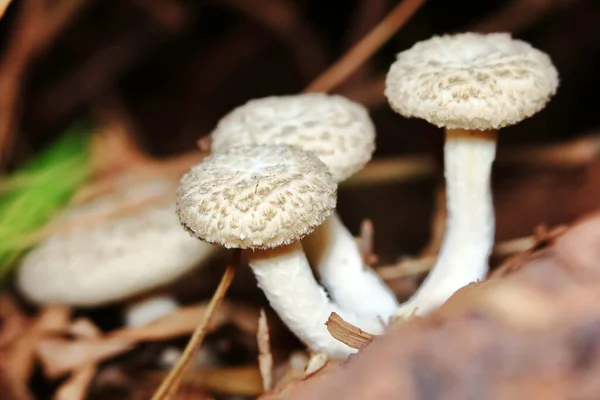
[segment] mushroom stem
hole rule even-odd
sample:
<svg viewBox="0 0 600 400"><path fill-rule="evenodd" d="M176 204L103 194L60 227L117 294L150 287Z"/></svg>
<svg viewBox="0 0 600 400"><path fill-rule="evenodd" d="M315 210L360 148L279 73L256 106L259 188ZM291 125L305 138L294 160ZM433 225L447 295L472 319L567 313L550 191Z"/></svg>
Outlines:
<svg viewBox="0 0 600 400"><path fill-rule="evenodd" d="M317 269L321 282L329 292L334 300L341 308L354 313L361 317L379 317L386 321L397 312L398 303L392 291L372 269L365 265L361 254L354 238L342 222L338 214L335 212L303 240L307 257L311 264Z"/></svg>
<svg viewBox="0 0 600 400"><path fill-rule="evenodd" d="M179 308L179 305L173 297L167 294L160 294L154 293L141 297L139 297L127 303L125 311L125 326L130 327L147 325L147 324L164 316L172 313Z"/></svg>
<svg viewBox="0 0 600 400"><path fill-rule="evenodd" d="M314 352L326 352L331 358L344 358L356 351L333 338L327 330L325 323L332 312L338 313L349 322L371 333L381 333L383 329L383 323L375 319L368 319L360 318L352 313L341 311L337 305L331 302L324 290L315 279L300 242L296 242L289 245L267 250L252 251L246 250L250 265L256 277L259 286L264 292L272 307L290 330Z"/></svg>
<svg viewBox="0 0 600 400"><path fill-rule="evenodd" d="M492 249L494 238L494 212L491 191L491 170L496 150L496 131L458 130L447 130L444 152L445 175L446 179L447 217L444 239L435 265L416 293L400 307L398 314L404 317L413 313L419 315L429 313L443 304L454 292L470 283L485 278L488 271L488 259Z"/></svg>

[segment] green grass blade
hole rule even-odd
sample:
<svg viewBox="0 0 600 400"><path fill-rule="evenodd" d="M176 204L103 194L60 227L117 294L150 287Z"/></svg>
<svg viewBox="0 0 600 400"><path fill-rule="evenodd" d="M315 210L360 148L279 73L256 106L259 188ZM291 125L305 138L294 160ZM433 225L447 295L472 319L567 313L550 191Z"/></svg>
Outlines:
<svg viewBox="0 0 600 400"><path fill-rule="evenodd" d="M91 171L90 152L90 127L78 125L71 128L60 138L49 146L20 170L0 182L0 283L2 283L10 273L26 247L22 243L25 238L40 228L58 211L67 204L71 197L90 175Z"/></svg>

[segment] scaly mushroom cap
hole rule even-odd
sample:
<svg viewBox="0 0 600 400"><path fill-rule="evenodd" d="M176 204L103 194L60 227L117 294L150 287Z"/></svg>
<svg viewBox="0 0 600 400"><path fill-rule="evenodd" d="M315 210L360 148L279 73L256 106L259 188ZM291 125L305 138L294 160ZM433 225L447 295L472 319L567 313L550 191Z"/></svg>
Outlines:
<svg viewBox="0 0 600 400"><path fill-rule="evenodd" d="M182 178L178 193L177 209L182 225L194 236L202 240L229 248L264 249L292 243L307 235L327 218L335 207L337 185L324 163L313 154L292 146L268 146L246 145L229 149L221 153L215 153L193 168Z"/></svg>
<svg viewBox="0 0 600 400"><path fill-rule="evenodd" d="M410 49L398 54L387 75L385 93L392 108L403 116L422 118L435 125L452 129L486 130L497 129L517 123L541 110L558 88L558 74L548 55L519 40L512 39L510 35L502 33L488 34L464 33L453 35L439 36L417 43Z"/></svg>
<svg viewBox="0 0 600 400"><path fill-rule="evenodd" d="M247 144L281 144L298 146L304 150L313 152L328 166L337 182L343 181L361 169L370 160L375 147L375 129L366 109L361 105L341 96L318 93L304 94L263 98L252 100L232 111L223 117L212 134L212 150L217 153L232 147Z"/></svg>
<svg viewBox="0 0 600 400"><path fill-rule="evenodd" d="M63 304L77 306L94 306L127 298L171 282L193 268L213 251L214 247L191 238L182 230L175 211L175 196L177 181L157 180L140 183L125 178L117 191L86 204L72 207L65 212L57 221L63 223L78 219L93 219L113 209L117 205L133 205L160 196L166 196L155 204L147 206L133 214L110 218L92 226L79 226L68 231L55 234L32 250L23 260L18 271L17 284L21 292L30 300L44 304Z"/></svg>

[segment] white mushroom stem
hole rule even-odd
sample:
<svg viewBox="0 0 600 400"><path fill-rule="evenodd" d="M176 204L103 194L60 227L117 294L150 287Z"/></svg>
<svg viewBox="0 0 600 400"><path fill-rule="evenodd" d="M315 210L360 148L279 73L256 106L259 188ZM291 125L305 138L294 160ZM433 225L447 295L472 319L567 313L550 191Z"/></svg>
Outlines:
<svg viewBox="0 0 600 400"><path fill-rule="evenodd" d="M417 315L426 314L438 308L457 290L471 283L485 278L488 271L488 259L492 249L494 238L494 212L491 191L491 170L496 151L496 131L447 130L444 152L445 162L447 220L444 238L436 263L416 293L400 307L398 314L402 316L409 316L413 311Z"/></svg>
<svg viewBox="0 0 600 400"><path fill-rule="evenodd" d="M170 314L178 309L179 305L174 298L166 294L153 294L130 301L127 305L125 311L125 326L130 327L146 325L153 321Z"/></svg>
<svg viewBox="0 0 600 400"><path fill-rule="evenodd" d="M300 242L270 250L247 251L250 266L255 274L259 286L264 292L272 307L292 332L314 352L326 352L331 358L344 358L357 351L333 338L326 328L325 323L332 312L336 312L349 322L371 333L380 334L383 330L383 323L375 318L367 319L357 317L355 314L340 310L338 306L331 302L324 290L317 282L313 274Z"/></svg>
<svg viewBox="0 0 600 400"><path fill-rule="evenodd" d="M342 222L338 214L334 212L323 224L319 226L309 235L303 241L308 259L318 272L321 282L329 292L331 296L341 308L354 313L362 317L377 317L386 321L395 314L398 304L395 295L383 281L370 267L365 265L355 239Z"/></svg>

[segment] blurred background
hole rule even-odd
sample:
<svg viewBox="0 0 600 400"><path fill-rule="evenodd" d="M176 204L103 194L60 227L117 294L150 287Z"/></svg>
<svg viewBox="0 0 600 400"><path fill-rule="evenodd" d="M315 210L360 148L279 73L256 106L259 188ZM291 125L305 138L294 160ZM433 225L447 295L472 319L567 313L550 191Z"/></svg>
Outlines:
<svg viewBox="0 0 600 400"><path fill-rule="evenodd" d="M0 25L3 53L0 69L0 139L6 167L14 169L80 118L120 119L127 127L128 132L143 149L156 156L173 155L193 148L197 139L209 132L223 114L251 98L299 92L370 30L398 3L386 0L330 1L230 0L200 1L164 0L80 0L48 1L22 0L11 3ZM600 4L594 0L492 0L483 2L428 0L388 43L334 90L368 106L378 129L376 158L421 154L441 155L442 132L422 120L407 120L391 112L383 95L383 78L396 53L435 34L472 30L484 32L509 31L549 54L560 73L561 85L558 94L543 111L520 124L502 131L499 148L500 155L509 146L555 143L594 133L598 126L600 71ZM427 241L437 175L344 190L340 196L340 212L354 232L363 218L371 218L375 223L377 248L385 259L416 251ZM497 168L496 189L500 240L529 233L537 223L564 223L592 207L592 193L586 193L589 203L576 190L585 183L583 175L564 168L551 174L543 164L538 170L524 172L519 168Z"/></svg>
<svg viewBox="0 0 600 400"><path fill-rule="evenodd" d="M130 135L148 152L157 156L171 155L193 148L197 139L210 131L222 115L251 98L299 92L379 22L397 2L384 0L330 1L228 0L202 1L162 0L68 0L64 1L22 0L10 5L0 26L4 56L0 65L1 115L3 153L8 156L8 168L16 168L77 119L107 117L125 120ZM422 120L407 120L391 112L383 95L383 78L396 53L435 34L472 30L484 32L509 31L549 54L561 75L559 92L543 112L501 133L499 153L509 145L546 144L592 133L598 126L600 71L600 4L594 0L493 0L482 2L429 0L378 53L334 90L368 106L378 129L376 158L413 154L441 154L442 132ZM363 190L351 189L340 195L340 211L355 232L362 218L371 218L376 226L378 248L385 258L416 250L427 240L435 177L396 184L390 182ZM499 220L499 239L529 233L536 224L566 222L588 208L570 210L563 204L575 195L571 187L564 198L544 185L546 174L530 178L510 169L497 179L500 212L509 214ZM501 193L512 190L509 207L520 210L516 221L507 207ZM557 185L574 185L573 176L569 175ZM520 186L529 184L542 187L544 194ZM522 204L532 203L533 208L521 209Z"/></svg>
<svg viewBox="0 0 600 400"><path fill-rule="evenodd" d="M0 172L14 173L80 120L95 126L118 125L144 153L164 159L197 149L197 140L208 134L222 115L250 99L273 95L299 93L371 30L400 2L385 0L212 0L12 0L0 22ZM357 235L364 218L373 221L376 253L380 264L394 263L398 258L420 254L435 235L436 198L443 185L441 166L443 131L423 121L406 119L392 112L383 95L383 80L395 54L432 35L465 31L489 32L506 31L549 54L561 75L559 91L543 111L519 124L501 131L493 182L497 219L497 241L504 241L529 235L539 226L569 223L600 206L600 36L600 2L596 0L428 0L381 49L332 90L367 106L377 127L377 150L374 156L379 178L358 180L340 188L338 211L351 231ZM181 297L193 299L211 294L219 278L223 262L205 274L201 288L183 288ZM245 273L232 286L233 298L256 298L251 276ZM255 357L242 352L235 357L245 359ZM100 313L97 319L111 321Z"/></svg>

